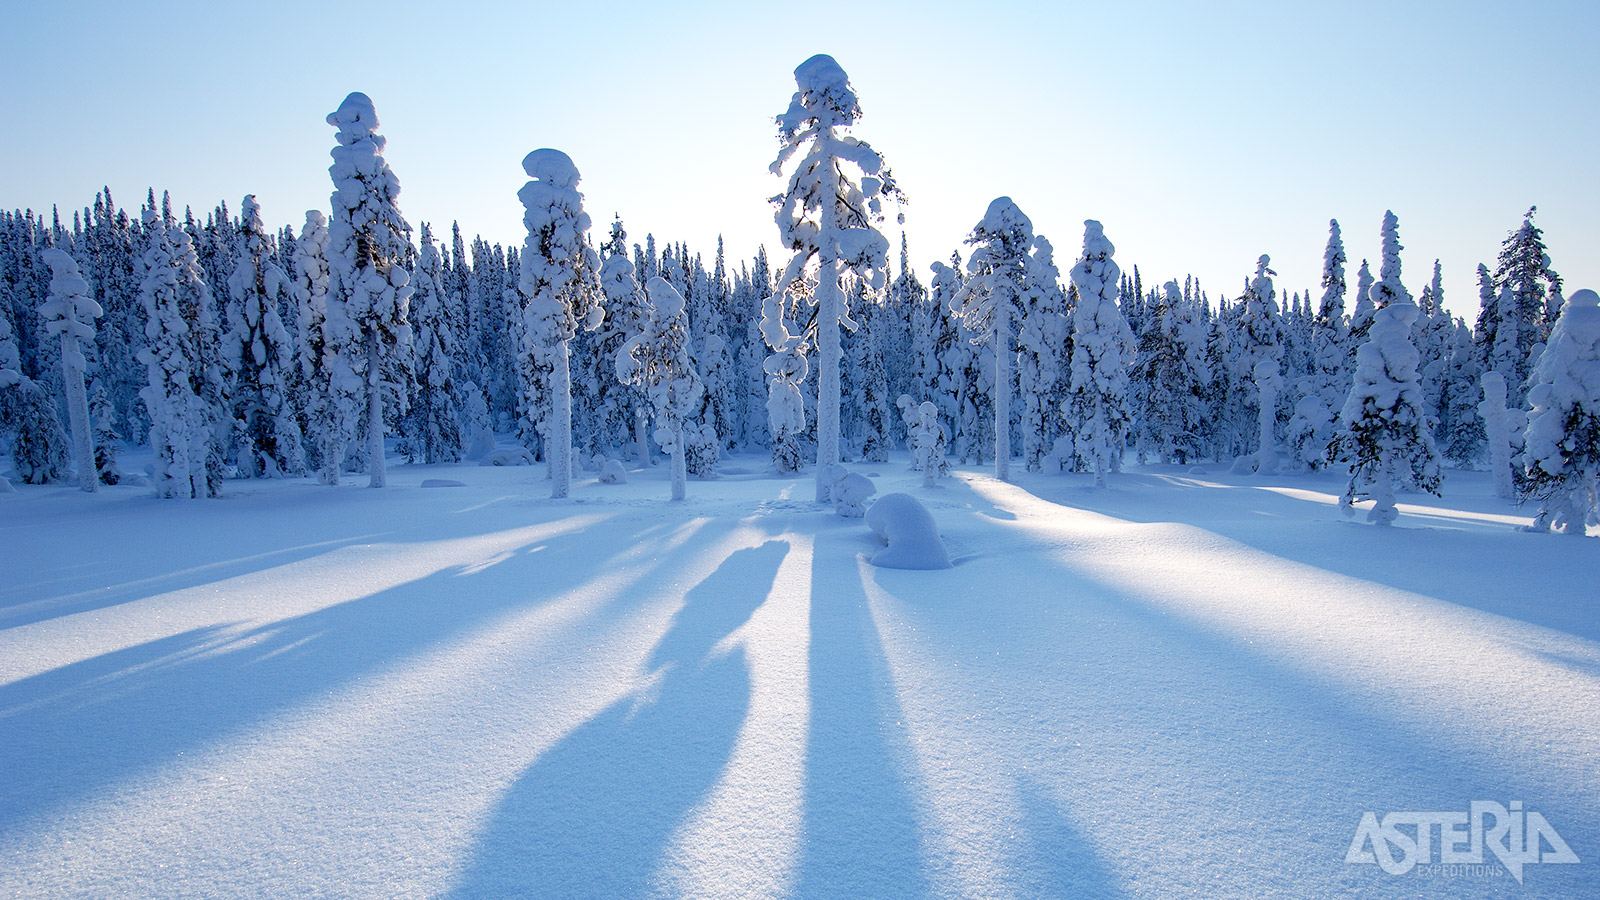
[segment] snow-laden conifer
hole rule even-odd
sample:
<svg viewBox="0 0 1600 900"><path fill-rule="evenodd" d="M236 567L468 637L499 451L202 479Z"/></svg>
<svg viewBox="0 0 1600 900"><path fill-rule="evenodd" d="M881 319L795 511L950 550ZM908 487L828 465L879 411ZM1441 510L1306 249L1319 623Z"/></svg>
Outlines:
<svg viewBox="0 0 1600 900"><path fill-rule="evenodd" d="M1524 494L1540 499L1540 507L1532 528L1540 531L1555 527L1582 537L1588 524L1596 524L1597 490L1600 486L1600 295L1585 288L1568 297L1553 327L1533 375L1533 386L1527 395L1531 409L1524 438L1522 459L1526 474Z"/></svg>
<svg viewBox="0 0 1600 900"><path fill-rule="evenodd" d="M570 361L568 344L581 324L588 331L599 327L604 316L597 279L599 256L586 240L591 218L583 209L583 195L576 189L581 176L569 157L557 149L535 149L523 159L523 167L530 179L519 191L527 231L518 286L524 301L522 358L523 400L526 410L542 409L554 499L569 496L572 465ZM539 396L535 368L542 365L549 374L548 397Z"/></svg>
<svg viewBox="0 0 1600 900"><path fill-rule="evenodd" d="M81 275L76 261L63 250L51 248L43 251L42 256L52 271L48 297L39 310L48 334L59 336L61 348L60 355L74 455L76 459L79 485L85 492L96 492L99 484L84 374L87 363L79 341L92 341L95 333L94 322L104 311L93 298L88 283Z"/></svg>
<svg viewBox="0 0 1600 900"><path fill-rule="evenodd" d="M1044 235L1035 235L1032 252L1028 260L1018 333L1018 386L1023 402L1021 425L1024 464L1028 471L1041 471L1043 458L1059 432L1059 404L1065 393L1063 379L1064 362L1060 357L1070 323L1065 313L1065 296L1060 285L1060 274L1053 259L1053 246Z"/></svg>
<svg viewBox="0 0 1600 900"><path fill-rule="evenodd" d="M342 340L331 341L340 352L346 338L359 348L347 358L341 351L332 373L334 398L341 421L354 422L360 414L352 401L364 400L367 464L372 488L386 486L384 447L386 408L397 417L405 411L411 363L409 301L412 290L405 262L409 252L409 227L397 206L400 183L383 158L386 139L376 133L379 123L372 103L364 93L350 93L326 121L337 129L329 172L334 185L328 251L330 275L328 325Z"/></svg>
<svg viewBox="0 0 1600 900"><path fill-rule="evenodd" d="M1141 453L1152 452L1164 463L1188 463L1199 455L1205 412L1204 392L1209 373L1204 354L1204 333L1193 305L1186 302L1176 281L1168 281L1147 313L1147 326L1140 338L1130 381L1137 407L1136 438Z"/></svg>
<svg viewBox="0 0 1600 900"><path fill-rule="evenodd" d="M994 418L995 474L1000 480L1009 480L1010 444L1011 369L1015 355L1013 345L1016 328L1028 282L1029 253L1035 240L1031 222L1008 196L994 199L965 242L976 246L967 263L969 278L951 300L951 310L971 334L974 345L988 346L994 366L991 401Z"/></svg>
<svg viewBox="0 0 1600 900"><path fill-rule="evenodd" d="M441 257L428 224L422 223L420 239L421 243L416 269L411 280L413 291L410 301L414 382L409 408L400 421L401 451L410 462L449 463L460 460L464 450L465 438L458 410L455 360L461 352L448 316Z"/></svg>
<svg viewBox="0 0 1600 900"><path fill-rule="evenodd" d="M240 210L240 246L228 284L229 298L223 342L225 363L233 374L232 417L241 440L237 450L237 468L244 477L298 475L306 468L301 430L290 405L288 384L293 344L281 318L277 299L288 276L272 260L271 238L265 230L254 195L245 195Z"/></svg>
<svg viewBox="0 0 1600 900"><path fill-rule="evenodd" d="M1119 268L1113 259L1114 249L1097 220L1086 220L1082 254L1070 272L1078 301L1073 312L1073 344L1070 388L1064 411L1073 431L1076 457L1095 474L1096 486L1105 486L1107 472L1113 468L1113 456L1119 457L1129 421L1127 368L1135 350L1132 332L1117 305Z"/></svg>
<svg viewBox="0 0 1600 900"><path fill-rule="evenodd" d="M294 283L291 292L296 305L296 324L295 361L299 393L296 398L312 464L317 465L319 478L324 483L336 483L345 443L335 416L328 341L328 303L329 269L327 257L328 237L326 217L318 209L305 212L305 224L293 250Z"/></svg>
<svg viewBox="0 0 1600 900"><path fill-rule="evenodd" d="M789 331L781 316L761 329L776 357L802 352L808 333L818 354L817 463L816 500L824 503L830 499L826 467L840 463L840 373L842 358L840 329L856 327L848 309L849 286L843 282L860 280L874 296L883 290L887 275L887 241L875 226L882 221L881 198L898 194L882 157L865 142L845 133L861 116L860 104L844 70L829 55L817 54L795 69L797 88L786 111L777 120L781 150L769 169L777 176L798 155L784 191L771 199L778 207L775 219L783 246L794 253L775 286L775 294L786 295L797 290L815 312L802 316L801 331ZM767 371L791 372L797 368L792 361L777 359ZM777 383L779 394L787 394L789 383Z"/></svg>
<svg viewBox="0 0 1600 900"><path fill-rule="evenodd" d="M610 372L594 371L594 377L613 387L594 393L600 408L596 413L597 422L610 431L612 440L623 440L631 428L637 459L641 466L649 464L649 449L646 431L648 397L636 386L617 380L614 365L617 351L630 340L644 331L649 321L649 307L641 287L636 280L636 269L627 252L626 235L620 220L614 221L599 273L600 289L604 295L605 319L596 335L594 358L613 367Z"/></svg>
<svg viewBox="0 0 1600 900"><path fill-rule="evenodd" d="M1352 503L1368 498L1375 502L1367 520L1384 526L1396 519L1395 492L1398 482L1437 494L1441 478L1438 455L1422 406L1423 401L1418 371L1419 354L1411 341L1411 328L1419 310L1402 283L1396 216L1388 211L1383 222L1380 279L1373 287L1372 298L1377 308L1368 337L1359 349L1353 385L1341 413L1340 428L1330 452L1335 460L1349 464L1351 475L1341 505L1347 514L1353 514Z"/></svg>
<svg viewBox="0 0 1600 900"><path fill-rule="evenodd" d="M684 299L664 278L654 277L646 285L651 305L650 317L644 330L625 343L616 356L616 370L619 380L642 387L649 397L655 412L655 439L671 458L671 499L680 501L686 498L686 463L684 455L684 432L688 417L698 406L703 387L690 362L688 325Z"/></svg>
<svg viewBox="0 0 1600 900"><path fill-rule="evenodd" d="M139 360L146 365L148 380L141 392L152 424L149 437L155 457L153 475L157 496L165 498L197 498L211 496L207 470L211 431L209 413L197 387L204 376L196 342L197 321L186 311L181 242L187 247L188 237L170 224L152 205L143 210L145 248L141 261L141 297L146 312L146 346L139 354Z"/></svg>

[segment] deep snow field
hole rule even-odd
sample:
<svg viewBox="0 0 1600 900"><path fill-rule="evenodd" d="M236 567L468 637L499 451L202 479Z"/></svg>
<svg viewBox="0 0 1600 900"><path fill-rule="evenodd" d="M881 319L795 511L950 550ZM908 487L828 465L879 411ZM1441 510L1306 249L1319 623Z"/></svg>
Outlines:
<svg viewBox="0 0 1600 900"><path fill-rule="evenodd" d="M865 561L880 545L865 525L814 505L811 475L772 477L762 457L734 457L715 481L690 481L687 502L669 503L665 465L607 487L585 472L566 501L550 501L543 468L393 465L385 490L290 481L231 482L219 501L159 501L144 487L27 487L0 498L0 897L733 898L1600 897L1600 540L1518 533L1533 512L1493 498L1484 474L1449 472L1444 499L1406 494L1395 528L1340 516L1341 475L1250 477L1135 465L1097 491L1086 476L1017 475L1007 485L972 467L927 490L902 457L853 468L927 503L956 565L942 572L877 569ZM1466 812L1475 800L1540 812L1582 862L1526 864L1521 884L1487 851L1480 867L1419 866L1403 875L1345 861L1365 812Z"/></svg>

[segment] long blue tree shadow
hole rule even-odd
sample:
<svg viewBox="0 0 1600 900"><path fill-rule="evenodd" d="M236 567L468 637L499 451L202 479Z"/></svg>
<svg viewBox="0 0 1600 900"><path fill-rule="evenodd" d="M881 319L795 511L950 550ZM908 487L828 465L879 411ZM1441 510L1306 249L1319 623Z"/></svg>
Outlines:
<svg viewBox="0 0 1600 900"><path fill-rule="evenodd" d="M810 711L804 810L804 833L796 897L823 900L838 898L918 898L930 893L919 828L908 781L909 762L891 741L900 727L886 661L858 574L851 570L845 578L828 578L824 557L827 544L820 540L814 560L810 606Z"/></svg>
<svg viewBox="0 0 1600 900"><path fill-rule="evenodd" d="M537 759L500 800L451 896L458 898L630 898L650 895L671 833L708 794L728 762L750 703L750 675L742 647L714 654L715 645L745 622L768 597L789 544L773 540L731 554L714 572L688 592L683 606L647 661L657 680L651 691L619 701L572 732Z"/></svg>
<svg viewBox="0 0 1600 900"><path fill-rule="evenodd" d="M407 657L433 648L497 616L550 602L582 584L656 528L653 522L633 522L616 529L581 529L528 544L500 563L481 570L448 569L415 581L253 629L214 625L117 650L0 686L0 833L21 820L49 814L81 797L91 797L121 780L177 762L183 753L241 733L270 718L359 679L364 673L404 664ZM715 522L697 532L673 559L688 558L734 526ZM549 562L580 555L593 561L591 567ZM603 608L593 614L601 619L621 612Z"/></svg>

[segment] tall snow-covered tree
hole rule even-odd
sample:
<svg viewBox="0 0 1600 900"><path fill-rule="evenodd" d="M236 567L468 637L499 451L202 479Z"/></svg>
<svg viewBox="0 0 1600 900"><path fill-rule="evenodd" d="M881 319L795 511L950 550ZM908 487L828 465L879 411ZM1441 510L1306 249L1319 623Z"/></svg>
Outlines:
<svg viewBox="0 0 1600 900"><path fill-rule="evenodd" d="M1584 536L1588 524L1595 524L1600 505L1597 490L1600 486L1600 295L1585 288L1568 297L1549 335L1545 351L1541 354L1528 397L1531 408L1524 439L1525 495L1537 497L1541 504L1532 528L1540 532L1555 526L1572 535Z"/></svg>
<svg viewBox="0 0 1600 900"><path fill-rule="evenodd" d="M1444 378L1441 421L1438 442L1442 456L1461 467L1470 467L1479 461L1483 454L1485 437L1483 424L1478 412L1482 371L1479 366L1470 329L1459 318L1455 324L1451 351Z"/></svg>
<svg viewBox="0 0 1600 900"><path fill-rule="evenodd" d="M1299 392L1289 429L1291 450L1303 466L1318 470L1325 465L1330 442L1351 381L1351 337L1344 309L1346 255L1338 222L1330 219L1330 234L1325 250L1322 280L1323 293L1310 329L1310 365Z"/></svg>
<svg viewBox="0 0 1600 900"><path fill-rule="evenodd" d="M353 361L365 404L366 460L372 488L386 486L384 442L387 409L397 418L405 412L411 361L409 313L410 278L404 262L408 255L410 228L396 205L401 186L382 156L387 140L376 133L379 123L372 102L364 93L351 93L325 121L337 129L330 173L334 186L329 234L329 323L347 330L361 350ZM335 387L335 401L347 406L349 394ZM347 408L340 411L352 419L360 413ZM348 376L336 371L335 380Z"/></svg>
<svg viewBox="0 0 1600 900"><path fill-rule="evenodd" d="M293 346L279 312L278 297L288 276L272 261L271 239L264 226L254 195L245 195L241 207L239 257L235 260L228 285L230 300L226 308L226 331L223 337L225 363L233 374L232 417L238 438L237 469L245 477L300 475L305 467L302 433L291 406L288 386Z"/></svg>
<svg viewBox="0 0 1600 900"><path fill-rule="evenodd" d="M1129 376L1137 413L1135 417L1137 445L1141 454L1154 453L1162 463L1187 463L1199 455L1205 407L1204 392L1209 375L1204 354L1204 334L1194 306L1184 300L1177 281L1168 281L1154 304L1147 309L1147 327L1139 339L1134 366Z"/></svg>
<svg viewBox="0 0 1600 900"><path fill-rule="evenodd" d="M1402 282L1397 217L1387 211L1382 228L1382 259L1379 281L1374 285L1372 299L1377 307L1366 342L1358 350L1354 383L1341 413L1340 428L1330 452L1335 460L1349 464L1351 475L1340 505L1347 514L1353 514L1352 503L1366 498L1375 502L1367 518L1378 525L1390 525L1396 517L1395 492L1398 482L1437 494L1441 478L1438 454L1422 406L1423 400L1418 369L1419 354L1411 341L1411 327L1419 311Z"/></svg>
<svg viewBox="0 0 1600 900"><path fill-rule="evenodd" d="M1065 296L1060 286L1060 275L1053 258L1053 246L1044 235L1035 235L1032 253L1028 260L1018 333L1018 384L1023 403L1021 422L1024 465L1028 471L1041 471L1043 457L1051 448L1058 432L1059 404L1065 393L1062 377L1063 361L1060 357L1069 323L1065 313Z"/></svg>
<svg viewBox="0 0 1600 900"><path fill-rule="evenodd" d="M336 484L349 437L344 433L335 398L335 369L351 372L346 384L353 382L353 369L349 360L353 348L340 345L347 337L332 331L334 324L329 322L329 290L328 237L326 216L318 210L307 210L304 227L294 249L294 283L292 291L297 306L295 354L299 389L297 404L302 413L303 432L320 480L327 484Z"/></svg>
<svg viewBox="0 0 1600 900"><path fill-rule="evenodd" d="M1008 196L994 199L965 242L976 246L968 261L969 278L951 300L951 310L971 333L973 343L988 346L993 356L994 376L991 399L994 417L995 474L999 480L1008 480L1011 451L1010 431L1011 385L1010 371L1014 363L1015 321L1020 318L1021 306L1028 287L1029 253L1035 240L1031 222Z"/></svg>
<svg viewBox="0 0 1600 900"><path fill-rule="evenodd" d="M61 347L60 357L67 400L67 406L80 487L87 492L97 492L99 483L84 375L86 361L79 342L94 340L94 320L102 315L103 310L90 294L89 284L81 275L76 261L65 251L53 248L43 251L42 257L52 270L49 294L40 311L48 333L59 336Z"/></svg>
<svg viewBox="0 0 1600 900"><path fill-rule="evenodd" d="M151 205L143 210L145 248L141 261L141 296L146 312L146 346L138 356L147 368L148 382L141 394L151 418L150 442L155 455L154 484L158 497L200 499L215 494L206 469L213 441L209 409L200 386L205 377L197 343L199 325L194 293L188 289L184 257L192 255L188 236L174 227Z"/></svg>
<svg viewBox="0 0 1600 900"><path fill-rule="evenodd" d="M411 281L410 316L413 328L414 378L413 395L399 425L402 452L409 461L429 464L459 462L464 451L465 436L457 406L455 360L460 354L460 347L448 317L447 300L443 283L442 259L427 223L422 223L420 237L421 245L416 268Z"/></svg>
<svg viewBox="0 0 1600 900"><path fill-rule="evenodd" d="M552 476L552 498L563 498L569 495L572 465L571 400L569 344L580 323L591 332L602 324L604 312L599 300L598 253L585 241L591 219L582 207L583 195L576 189L581 176L569 157L561 151L547 148L533 151L524 158L523 167L530 179L517 194L525 208L524 223L528 233L522 256L518 286L524 299L524 337L522 366L525 406L530 410L540 407L545 413L547 448ZM534 368L542 364L550 374L548 397L537 396Z"/></svg>
<svg viewBox="0 0 1600 900"><path fill-rule="evenodd" d="M840 463L840 329L856 327L847 307L848 281L861 280L873 295L885 288L888 243L875 226L882 220L881 199L899 194L880 155L866 143L846 133L861 116L860 104L844 70L829 55L817 54L795 69L797 89L788 108L777 120L781 150L769 170L781 176L786 165L799 154L784 192L772 198L778 209L775 218L783 246L794 254L779 279L774 293L785 296L799 287L808 300L810 323L797 334L787 330L781 318L762 329L775 355L794 354L804 346L803 337L812 333L818 356L817 462L816 500L824 503L830 500L829 467ZM781 361L768 370L792 371L794 364ZM852 169L860 174L853 179L846 169Z"/></svg>
<svg viewBox="0 0 1600 900"><path fill-rule="evenodd" d="M591 387L597 425L611 441L624 442L631 428L637 460L642 467L649 464L649 448L646 430L648 397L636 386L618 380L615 375L615 355L627 341L642 333L648 324L650 307L635 275L636 269L627 252L626 233L619 218L613 224L599 273L600 288L604 296L605 318L599 331L595 332L592 356L595 364L603 363L611 367L610 373L591 368L589 377L605 383L605 388Z"/></svg>
<svg viewBox="0 0 1600 900"><path fill-rule="evenodd" d="M656 441L668 452L671 459L671 499L682 500L686 497L686 468L683 434L689 416L698 406L703 388L690 360L688 326L684 298L665 278L653 277L646 287L652 306L646 329L628 340L619 351L616 360L617 377L624 382L641 386L648 395L655 411Z"/></svg>
<svg viewBox="0 0 1600 900"><path fill-rule="evenodd" d="M1504 329L1507 320L1515 323L1515 377L1509 376L1508 388L1512 394L1513 406L1521 407L1529 386L1528 380L1536 361L1536 347L1544 343L1557 312L1549 306L1560 294L1561 278L1553 271L1541 229L1532 223L1536 207L1529 208L1520 227L1509 234L1503 242L1495 274L1496 287L1510 292L1510 303L1499 311Z"/></svg>
<svg viewBox="0 0 1600 900"><path fill-rule="evenodd" d="M1256 452L1252 467L1255 471L1269 473L1276 470L1276 442L1277 400L1282 385L1281 362L1284 353L1285 329L1276 301L1269 256L1263 253L1258 260L1257 271L1250 281L1242 299L1244 307L1239 322L1238 358L1241 370L1253 384L1256 392Z"/></svg>
<svg viewBox="0 0 1600 900"><path fill-rule="evenodd" d="M1097 486L1105 486L1107 473L1113 466L1113 456L1120 456L1130 417L1128 406L1128 364L1134 352L1133 334L1117 305L1119 268L1112 258L1115 248L1105 236L1100 222L1086 219L1083 252L1070 273L1078 300L1073 315L1073 351L1071 359L1071 384L1065 412L1073 431L1077 457L1094 472Z"/></svg>

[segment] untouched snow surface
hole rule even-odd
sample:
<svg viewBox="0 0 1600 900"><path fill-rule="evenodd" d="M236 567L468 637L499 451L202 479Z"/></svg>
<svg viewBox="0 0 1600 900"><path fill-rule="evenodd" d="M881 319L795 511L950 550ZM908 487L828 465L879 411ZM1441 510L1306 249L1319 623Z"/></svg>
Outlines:
<svg viewBox="0 0 1600 900"><path fill-rule="evenodd" d="M542 467L395 466L386 490L296 482L230 482L219 501L155 501L147 488L21 487L0 503L0 895L21 897L746 898L1581 897L1600 887L1600 542L1516 532L1532 515L1492 497L1487 475L1452 473L1444 500L1404 494L1394 529L1344 522L1336 511L1341 477L1229 477L1142 468L1093 491L1083 476L1024 476L1013 486L968 469L930 489L900 459L868 469L881 493L910 492L931 510L956 567L938 572L877 569L865 561L882 546L867 527L810 501L810 476L758 476L766 461L738 457L679 504L664 500L665 466L605 487L579 477L569 500L547 500ZM1583 862L1526 865L1521 885L1487 853L1485 871L1389 873L1344 861L1364 812L1465 811L1475 799L1541 812Z"/></svg>

